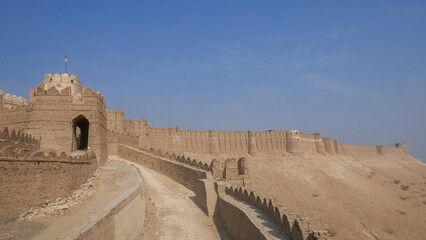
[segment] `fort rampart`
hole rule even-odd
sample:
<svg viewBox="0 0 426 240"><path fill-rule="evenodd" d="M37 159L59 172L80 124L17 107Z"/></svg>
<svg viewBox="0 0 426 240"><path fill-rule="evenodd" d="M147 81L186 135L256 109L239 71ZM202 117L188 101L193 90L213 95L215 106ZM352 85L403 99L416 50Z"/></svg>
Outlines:
<svg viewBox="0 0 426 240"><path fill-rule="evenodd" d="M122 144L118 144L118 156L133 162L140 164L165 175L195 192L197 204L205 211L208 216L213 216L216 203L216 194L214 190L214 185L212 181L212 177L209 165L201 163L200 161L192 160L183 156L176 157L174 154L171 155L167 153L164 154L160 151L156 151L152 150L147 152L130 147Z"/></svg>
<svg viewBox="0 0 426 240"><path fill-rule="evenodd" d="M266 213L277 226L282 233L295 239L326 239L326 232L322 231L313 231L309 220L304 218L296 218L294 214L290 213L275 203L271 199L242 187L226 187L218 182L225 180L228 184L226 168L218 169L225 173L216 175L225 177L218 179L211 174L216 169L214 160L210 165L201 161L192 160L188 157L182 156L176 156L175 154L163 153L159 150L151 149L147 151L140 150L122 144L118 144L118 155L123 158L142 165L161 173L171 178L195 192L197 204L210 216L216 215L224 222L230 234L236 239L267 239L268 233L256 224L253 218L257 218L252 214L248 213L240 206L234 204L225 198L223 194L227 194L253 205ZM239 161L229 159L230 162L234 162L239 164ZM234 168L230 168L231 172L234 173Z"/></svg>
<svg viewBox="0 0 426 240"><path fill-rule="evenodd" d="M275 203L271 198L265 197L261 194L247 189L243 187L238 187L226 186L224 193L244 202L248 203L253 206L266 213L273 222L282 232L284 234L292 239L309 239L313 240L318 239L327 239L327 231L314 231L311 223L309 219L296 217L293 213L289 212L281 206ZM228 231L234 239L265 239L258 226L256 226L251 222L249 217L243 211L232 204L219 194L218 206L219 216L221 220L225 221L227 228L229 225Z"/></svg>
<svg viewBox="0 0 426 240"><path fill-rule="evenodd" d="M305 153L338 154L351 154L361 156L381 154L399 154L402 152L408 154L405 143L399 143L391 147L373 146L351 145L343 144L336 140L333 140L327 137L322 138L320 133L309 134L300 132L297 130L289 130L285 131L273 130L261 132L249 131L245 132L237 131L220 131L210 130L206 131L194 130L185 130L174 127L161 128L149 126L146 119L125 119L123 110L107 110L108 142L111 143L121 142L133 146L137 143L139 148L148 150L149 148L159 149L164 152L170 152L181 154L186 152L201 153L216 155L223 153L242 154L248 153L253 156L259 153L270 152L282 153L287 152L296 155L301 156Z"/></svg>

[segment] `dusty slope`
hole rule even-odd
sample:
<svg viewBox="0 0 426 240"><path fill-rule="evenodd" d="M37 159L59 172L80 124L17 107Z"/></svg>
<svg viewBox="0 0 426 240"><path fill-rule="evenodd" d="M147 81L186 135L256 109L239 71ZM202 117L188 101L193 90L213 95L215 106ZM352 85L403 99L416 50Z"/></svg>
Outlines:
<svg viewBox="0 0 426 240"><path fill-rule="evenodd" d="M311 154L300 158L287 154L260 154L255 158L247 156L238 156L248 158L253 188L274 198L291 211L302 217L312 218L316 230L328 230L334 235L333 239L412 239L419 240L426 239L426 165L408 155L392 156L377 155L373 157L360 156ZM223 160L230 156L222 155L214 157L203 154L186 153L185 155L198 159L209 159L214 158Z"/></svg>
<svg viewBox="0 0 426 240"><path fill-rule="evenodd" d="M424 231L426 227L426 165L408 156L400 157L390 157L378 156L374 158L344 155L337 156L314 154L300 158L292 156L261 155L250 161L253 187L277 199L286 207L301 216L311 218L314 222L314 226L318 229L326 229L335 235L334 239L426 239Z"/></svg>

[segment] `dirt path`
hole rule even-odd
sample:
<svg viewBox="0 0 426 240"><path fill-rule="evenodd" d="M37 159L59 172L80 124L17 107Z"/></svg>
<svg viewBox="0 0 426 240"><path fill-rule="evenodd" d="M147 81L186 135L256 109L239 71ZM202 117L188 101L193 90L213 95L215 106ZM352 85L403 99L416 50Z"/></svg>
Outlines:
<svg viewBox="0 0 426 240"><path fill-rule="evenodd" d="M146 211L147 211L143 233L139 236L138 240L159 239L163 240L172 239L220 239L223 235L222 231L220 236L213 220L205 215L202 211L193 201L195 195L193 192L169 178L154 171L148 169L138 164L131 163L141 170L145 185L146 197Z"/></svg>

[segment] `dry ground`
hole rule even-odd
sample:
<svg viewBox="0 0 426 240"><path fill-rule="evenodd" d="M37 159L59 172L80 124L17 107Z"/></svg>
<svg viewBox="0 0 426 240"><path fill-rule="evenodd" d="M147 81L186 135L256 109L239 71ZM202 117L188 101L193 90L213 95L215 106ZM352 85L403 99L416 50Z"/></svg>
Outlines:
<svg viewBox="0 0 426 240"><path fill-rule="evenodd" d="M301 217L306 217L311 219L316 230L329 230L334 239L406 239L421 240L426 238L426 165L418 160L407 155L393 156L378 155L374 157L342 155L333 155L309 154L301 158L288 154L260 154L254 158L249 156L238 156L248 158L250 173L252 180L252 188L261 192L275 199L288 209ZM188 154L192 158L213 158L203 154ZM214 158L223 160L230 156L221 155Z"/></svg>
<svg viewBox="0 0 426 240"><path fill-rule="evenodd" d="M194 203L195 193L167 177L145 167L135 163L127 162L141 169L144 185L146 204L146 215L144 228L137 240L152 240L159 239L163 240L188 239L204 239L208 240L223 239L229 239L221 226L216 227L215 223L211 218L207 217L201 209Z"/></svg>

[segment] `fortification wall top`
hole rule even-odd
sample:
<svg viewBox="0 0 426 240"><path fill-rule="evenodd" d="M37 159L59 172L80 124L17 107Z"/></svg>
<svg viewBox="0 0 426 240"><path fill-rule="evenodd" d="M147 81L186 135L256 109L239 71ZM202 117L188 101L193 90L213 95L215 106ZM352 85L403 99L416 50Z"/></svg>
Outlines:
<svg viewBox="0 0 426 240"><path fill-rule="evenodd" d="M3 106L5 110L20 108L24 108L28 106L28 101L22 97L20 96L12 95L8 93L4 95L4 91L0 89L0 98L2 98L3 102Z"/></svg>
<svg viewBox="0 0 426 240"><path fill-rule="evenodd" d="M98 91L97 93L88 87L84 86L82 90L80 85L65 86L60 83L54 84L48 83L47 85L43 80L39 85L34 93L34 95L30 97L31 102L37 102L40 97L47 96L61 96L64 102L70 102L80 104L96 104L101 103L102 106L105 107L105 100L103 95ZM58 97L54 99L59 99ZM33 90L30 91L33 92Z"/></svg>
<svg viewBox="0 0 426 240"><path fill-rule="evenodd" d="M65 73L61 74L56 73L54 74L45 74L44 80L43 81L44 85L44 89L47 90L51 89L54 85L59 92L68 87L70 87L71 91L71 96L75 96L77 94L82 94L82 91L80 79L74 75Z"/></svg>

